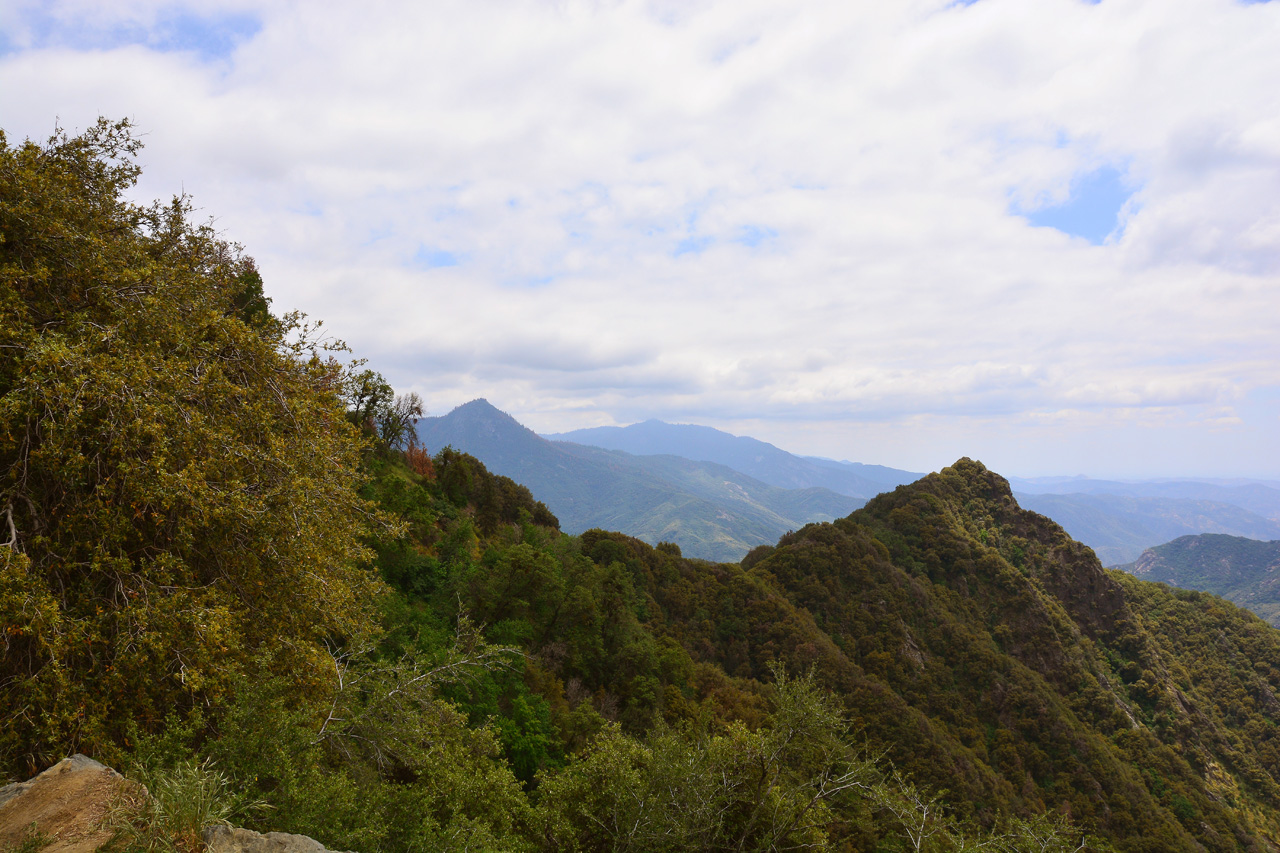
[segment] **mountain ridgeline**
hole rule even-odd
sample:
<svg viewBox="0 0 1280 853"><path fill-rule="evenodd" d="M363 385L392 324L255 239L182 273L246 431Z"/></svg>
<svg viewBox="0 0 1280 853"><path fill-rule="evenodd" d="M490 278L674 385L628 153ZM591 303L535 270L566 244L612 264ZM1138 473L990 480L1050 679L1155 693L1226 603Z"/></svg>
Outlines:
<svg viewBox="0 0 1280 853"><path fill-rule="evenodd" d="M1174 480L1123 482L1082 478L1053 478L1046 480L1010 480L1020 505L1054 518L1075 538L1093 548L1105 565L1114 566L1132 562L1147 549L1182 536L1209 533L1264 540L1280 538L1280 488L1272 481L1225 482Z"/></svg>
<svg viewBox="0 0 1280 853"><path fill-rule="evenodd" d="M1048 519L1018 508L1005 481L974 462L966 461L877 498L845 520L805 528L748 561L748 573L775 582L791 604L811 618L832 645L815 646L815 659L875 741L888 744L895 764L948 790L977 813L996 805L1063 810L1135 850L1264 849L1277 837L1276 809L1280 806L1280 635L1252 615L1209 595L1173 590L1103 569L1094 556ZM764 659L778 632L774 628L748 644Z"/></svg>
<svg viewBox="0 0 1280 853"><path fill-rule="evenodd" d="M488 469L528 486L558 517L566 532L579 533L595 527L624 531L650 543L671 541L690 555L713 560L738 560L753 547L772 543L784 533L814 521L830 520L847 514L866 500L820 487L781 488L720 464L696 461L672 455L639 455L542 438L484 400L475 400L442 417L423 419L418 425L419 440L428 448L452 447L477 457Z"/></svg>
<svg viewBox="0 0 1280 853"><path fill-rule="evenodd" d="M1216 533L1260 539L1280 539L1280 490L1275 483L1260 481L1178 481L1119 482L1078 477L1010 481L1020 505L1053 518L1077 540L1093 548L1105 566L1133 562L1145 549L1187 534ZM585 445L630 454L629 461L660 491L682 493L686 485L670 475L674 456L683 459L686 472L718 464L741 474L718 472L722 483L743 476L786 491L818 488L864 501L923 475L887 467L796 456L755 438L731 435L708 427L651 420L625 427L598 427L544 436L567 454L583 456ZM723 501L728 493L703 490L698 496L714 505L687 506L686 520L670 513L660 513L661 523L654 524L649 503L635 511L621 503L602 526L626 532L653 543L665 539L679 543L689 555L715 559L739 559L752 543L770 542L782 532L777 519L749 518ZM589 493L592 504L608 505L616 489L582 462L540 471L526 470L527 482L565 517L572 532L600 522L576 517L568 503L552 496L575 491ZM512 441L518 433L510 424L481 441L463 430L443 428L455 415L437 419L432 438L447 438L503 473L520 479L519 463L500 447L500 435ZM816 511L805 520L824 520L840 516L826 491L809 494ZM528 435L519 438L525 452L547 455L548 447L527 447ZM492 408L478 400L459 410ZM779 506L777 514L790 519L797 514ZM487 419L492 424L503 415L492 410Z"/></svg>
<svg viewBox="0 0 1280 853"><path fill-rule="evenodd" d="M739 471L767 484L784 489L825 488L840 494L865 499L917 479L924 475L878 465L868 465L793 455L770 444L747 436L735 436L709 427L650 420L625 427L597 427L543 436L554 441L601 447L640 456L669 455L715 463Z"/></svg>

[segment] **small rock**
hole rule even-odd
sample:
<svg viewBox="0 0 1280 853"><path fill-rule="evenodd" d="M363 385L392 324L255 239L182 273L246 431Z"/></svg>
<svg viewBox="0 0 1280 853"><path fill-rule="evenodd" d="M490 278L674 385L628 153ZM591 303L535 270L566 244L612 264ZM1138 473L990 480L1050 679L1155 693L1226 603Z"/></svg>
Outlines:
<svg viewBox="0 0 1280 853"><path fill-rule="evenodd" d="M208 853L331 853L325 847L315 840L307 836L276 832L262 834L249 830L224 826L211 826L204 829L203 838L208 848Z"/></svg>

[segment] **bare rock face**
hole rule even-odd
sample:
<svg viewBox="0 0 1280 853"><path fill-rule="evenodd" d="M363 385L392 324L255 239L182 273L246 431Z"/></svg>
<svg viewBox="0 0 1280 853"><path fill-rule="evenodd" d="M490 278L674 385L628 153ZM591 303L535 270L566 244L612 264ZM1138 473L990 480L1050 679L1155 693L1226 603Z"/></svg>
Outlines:
<svg viewBox="0 0 1280 853"><path fill-rule="evenodd" d="M33 829L50 839L49 843L40 853L91 853L110 838L110 833L99 827L113 797L127 786L138 787L110 768L83 755L78 754L65 759L28 781L0 787L0 849L20 844Z"/></svg>
<svg viewBox="0 0 1280 853"><path fill-rule="evenodd" d="M209 853L330 853L323 845L307 836L275 832L263 834L244 829L224 826L211 826L204 829L203 837Z"/></svg>

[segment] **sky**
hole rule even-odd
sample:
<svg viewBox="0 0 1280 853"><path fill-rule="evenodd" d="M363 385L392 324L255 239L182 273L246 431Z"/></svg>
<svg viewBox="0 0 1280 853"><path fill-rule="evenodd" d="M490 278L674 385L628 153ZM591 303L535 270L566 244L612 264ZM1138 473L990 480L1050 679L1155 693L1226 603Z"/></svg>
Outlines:
<svg viewBox="0 0 1280 853"><path fill-rule="evenodd" d="M541 433L659 418L751 435L793 452L931 471L968 455L1007 475L1280 477L1280 1L1198 0L725 0L416 0L412 2L0 0L0 124L11 143L85 129L99 116L131 119L145 140L140 201L188 193L203 216L257 259L276 310L304 310L402 391L418 391L432 415L481 396Z"/></svg>

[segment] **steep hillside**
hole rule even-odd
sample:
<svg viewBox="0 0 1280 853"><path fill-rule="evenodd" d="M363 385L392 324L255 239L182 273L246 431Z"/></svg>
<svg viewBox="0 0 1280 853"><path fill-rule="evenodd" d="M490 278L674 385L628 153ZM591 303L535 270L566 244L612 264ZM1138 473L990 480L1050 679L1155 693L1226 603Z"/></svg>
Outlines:
<svg viewBox="0 0 1280 853"><path fill-rule="evenodd" d="M558 516L567 532L576 533L595 527L622 531L651 543L672 541L692 556L715 560L737 560L753 547L773 542L782 534L810 522L843 516L863 502L822 488L792 490L773 487L721 465L666 456L641 456L543 439L485 401L479 399L458 408L444 417L423 419L418 426L419 439L430 449L451 446L477 457L492 470L528 486Z"/></svg>
<svg viewBox="0 0 1280 853"><path fill-rule="evenodd" d="M1182 537L1143 552L1136 562L1118 567L1144 580L1163 582L1180 588L1204 591L1220 596L1257 614L1274 626L1280 627L1280 541L1264 541L1218 534L1203 534Z"/></svg>
<svg viewBox="0 0 1280 853"><path fill-rule="evenodd" d="M822 662L874 738L890 744L893 761L953 792L979 812L993 804L1066 810L1076 818L1105 829L1123 850L1273 849L1280 803L1280 700L1280 636L1251 615L1210 596L1178 593L1109 570L1047 518L1019 509L1004 479L964 459L955 466L875 499L847 519L798 531L750 569L778 583L793 604L807 611L839 651Z"/></svg>
<svg viewBox="0 0 1280 853"><path fill-rule="evenodd" d="M526 682L541 685L557 726L571 728L570 708L580 701L639 736L659 717L676 726L697 719L762 721L761 691L781 663L790 673L812 670L854 721L859 741L924 791L944 791L947 811L968 827L996 827L1010 815L1058 814L1123 851L1273 851L1280 827L1280 634L1246 612L1210 595L1172 590L1106 568L1051 520L1018 507L1005 481L976 462L965 461L878 497L845 519L809 525L751 553L741 564L709 565L617 533L594 529L549 550L544 563L486 555L483 568L459 570L465 585L439 588L439 607L462 605L494 627L494 639L530 638L527 650L546 672ZM851 805L844 838L850 849L873 851L893 828ZM607 603L614 615L584 620L572 614ZM621 640L611 625L628 625Z"/></svg>
<svg viewBox="0 0 1280 853"><path fill-rule="evenodd" d="M625 427L598 427L544 436L549 439L622 451L636 455L669 455L724 465L773 486L786 489L821 487L849 496L867 498L919 478L921 474L879 466L807 458L794 455L765 442L745 436L736 436L709 427L651 420Z"/></svg>
<svg viewBox="0 0 1280 853"><path fill-rule="evenodd" d="M602 529L559 539L512 531L515 547L474 549L446 532L424 553L425 611L448 619L461 608L488 626L492 641L521 644L531 669L496 702L480 690L466 699L479 719L495 718L514 767L547 767L590 741L601 718L616 721L628 738L647 739L656 731L734 731L731 721L768 727L769 687L779 672L812 673L854 723L855 741L923 792L943 792L944 813L974 839L1018 816L1053 815L1127 853L1280 850L1280 634L1250 614L1208 594L1175 590L1103 568L1094 555L1046 517L1020 509L1004 480L974 461L965 461L878 497L843 520L806 526L750 553L740 564L709 564ZM896 820L856 799L833 806L832 847L865 851L895 849ZM525 716L534 699L546 704L543 728ZM604 765L592 765L597 787L613 784ZM648 770L633 768L627 785L641 785ZM610 834L592 849L626 847ZM933 849L966 850L954 838ZM405 571L396 585L413 586L414 571Z"/></svg>

